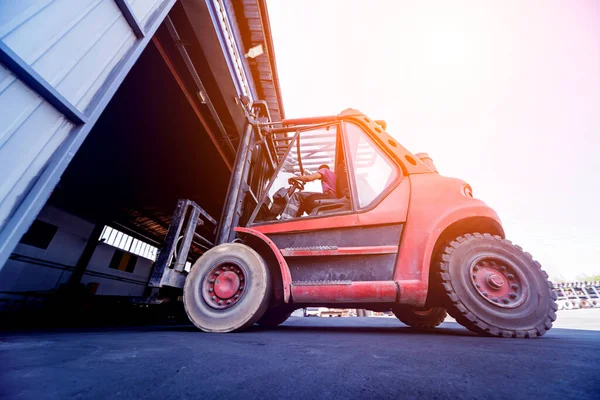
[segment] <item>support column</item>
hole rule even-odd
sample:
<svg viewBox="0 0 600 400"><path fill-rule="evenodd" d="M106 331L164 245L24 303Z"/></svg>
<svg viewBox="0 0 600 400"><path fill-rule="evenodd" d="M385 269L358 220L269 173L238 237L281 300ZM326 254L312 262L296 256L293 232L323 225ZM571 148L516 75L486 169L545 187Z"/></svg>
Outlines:
<svg viewBox="0 0 600 400"><path fill-rule="evenodd" d="M93 254L96 248L102 232L105 225L102 223L98 223L94 228L92 232L69 280L69 286L76 286L80 283L81 279L87 268Z"/></svg>

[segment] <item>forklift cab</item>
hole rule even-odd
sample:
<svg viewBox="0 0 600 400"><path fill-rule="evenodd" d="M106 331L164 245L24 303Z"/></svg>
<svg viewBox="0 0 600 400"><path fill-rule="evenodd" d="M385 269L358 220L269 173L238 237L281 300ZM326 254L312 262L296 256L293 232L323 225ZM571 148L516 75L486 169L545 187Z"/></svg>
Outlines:
<svg viewBox="0 0 600 400"><path fill-rule="evenodd" d="M337 121L329 123L303 127L292 134L274 138L275 147L280 163L270 178L265 194L248 221L248 225L263 223L284 222L279 219L282 211L295 193L302 191L322 193L322 188L319 181L304 183L295 179L296 175L309 175L315 173L321 165L327 165L336 177L336 198L312 200L302 208L308 210L297 218L309 218L349 214L366 209L378 202L392 186L399 181L402 174L400 166L392 161L374 142L362 127L352 121ZM288 187L280 187L288 183Z"/></svg>

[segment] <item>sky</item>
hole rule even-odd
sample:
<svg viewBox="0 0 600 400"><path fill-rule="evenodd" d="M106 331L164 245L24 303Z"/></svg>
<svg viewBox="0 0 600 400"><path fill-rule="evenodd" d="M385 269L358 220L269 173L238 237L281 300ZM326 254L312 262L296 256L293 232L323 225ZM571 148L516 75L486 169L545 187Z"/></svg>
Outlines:
<svg viewBox="0 0 600 400"><path fill-rule="evenodd" d="M336 114L347 108L359 109L374 119L386 119L388 132L413 153L428 152L442 175L460 178L470 183L476 196L496 210L502 220L508 238L534 255L551 277L572 280L581 276L600 273L600 157L596 156L600 149L600 1L444 1L437 2L377 0L308 0L298 1L268 0L268 7L286 118Z"/></svg>

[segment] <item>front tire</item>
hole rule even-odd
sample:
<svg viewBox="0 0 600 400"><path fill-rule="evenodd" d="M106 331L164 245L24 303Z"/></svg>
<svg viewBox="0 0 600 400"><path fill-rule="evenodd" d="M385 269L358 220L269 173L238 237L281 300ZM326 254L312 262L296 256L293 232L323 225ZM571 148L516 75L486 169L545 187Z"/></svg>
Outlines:
<svg viewBox="0 0 600 400"><path fill-rule="evenodd" d="M469 330L483 335L521 338L542 336L552 327L552 323L556 318L555 312L558 308L555 302L556 296L548 279L548 275L541 269L541 265L519 247L500 237L487 234L474 233L458 237L449 244L442 253L439 265L440 279L447 298L448 313Z"/></svg>
<svg viewBox="0 0 600 400"><path fill-rule="evenodd" d="M196 261L186 279L183 298L186 312L191 322L202 331L209 332L228 332L244 330L256 323L264 314L268 306L271 293L271 279L269 271L262 257L251 248L245 245L237 243L229 243L217 246L209 250Z"/></svg>
<svg viewBox="0 0 600 400"><path fill-rule="evenodd" d="M446 309L442 307L435 307L428 309L420 310L409 307L398 307L393 309L394 315L403 323L411 327L422 329L431 329L436 327L444 321L447 315Z"/></svg>

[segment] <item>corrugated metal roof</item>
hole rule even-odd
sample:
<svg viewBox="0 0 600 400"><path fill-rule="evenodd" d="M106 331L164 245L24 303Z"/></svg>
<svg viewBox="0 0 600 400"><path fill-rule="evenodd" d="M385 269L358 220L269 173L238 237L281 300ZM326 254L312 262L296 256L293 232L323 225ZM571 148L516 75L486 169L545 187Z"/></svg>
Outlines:
<svg viewBox="0 0 600 400"><path fill-rule="evenodd" d="M115 225L126 229L131 233L145 232L143 236L135 235L140 239L145 240L159 247L161 246L172 220L172 213L166 213L159 209L150 207L142 209L123 209L121 218L117 221ZM206 251L206 247L201 244L198 240L194 239L191 246L189 255L188 256L190 260L195 260ZM198 226L197 232L210 241L214 243L214 232L203 228L202 226Z"/></svg>
<svg viewBox="0 0 600 400"><path fill-rule="evenodd" d="M275 52L272 39L268 13L265 0L249 0L235 1L227 0L228 6L234 10L242 41L246 52L251 48L259 45L263 45L264 53L254 58L247 58L258 94L259 98L266 101L273 121L279 121L285 118L284 108L276 65Z"/></svg>

